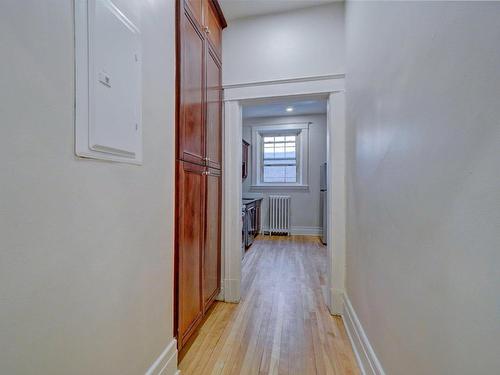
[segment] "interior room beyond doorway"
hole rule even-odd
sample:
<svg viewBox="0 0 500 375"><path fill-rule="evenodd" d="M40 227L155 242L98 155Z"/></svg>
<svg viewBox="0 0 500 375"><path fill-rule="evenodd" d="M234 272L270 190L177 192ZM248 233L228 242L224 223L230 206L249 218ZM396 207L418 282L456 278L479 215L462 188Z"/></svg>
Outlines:
<svg viewBox="0 0 500 375"><path fill-rule="evenodd" d="M242 209L243 224L242 243L243 255L250 247L255 236L267 234L322 236L325 230L326 216L326 174L327 146L326 142L327 102L325 98L295 97L294 98L262 100L243 105L242 116ZM326 244L326 235L322 240Z"/></svg>

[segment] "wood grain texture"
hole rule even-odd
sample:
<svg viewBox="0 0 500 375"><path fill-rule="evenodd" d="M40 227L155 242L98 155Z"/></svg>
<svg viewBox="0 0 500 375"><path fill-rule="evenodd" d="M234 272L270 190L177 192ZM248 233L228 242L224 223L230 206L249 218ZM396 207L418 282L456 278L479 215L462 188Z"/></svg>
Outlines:
<svg viewBox="0 0 500 375"><path fill-rule="evenodd" d="M176 174L176 230L174 264L174 333L180 349L197 329L206 312L220 291L221 236L222 126L222 102L221 63L212 43L209 42L210 36L220 35L220 14L215 0L177 0L176 5L176 57L177 61L176 88L176 151L178 166ZM208 26L202 25L206 17ZM219 28L216 31L209 28Z"/></svg>
<svg viewBox="0 0 500 375"><path fill-rule="evenodd" d="M185 0L185 5L187 5L190 9L195 19L198 24L203 24L203 0Z"/></svg>
<svg viewBox="0 0 500 375"><path fill-rule="evenodd" d="M297 236L285 237L267 237L259 236L243 260L242 299L239 304L216 303L206 316L204 323L183 350L179 367L183 374L316 374L354 375L360 374L341 318L331 316L326 306L326 249L316 237Z"/></svg>
<svg viewBox="0 0 500 375"><path fill-rule="evenodd" d="M207 43L206 64L206 149L207 165L212 168L221 169L222 165L222 88L221 81L222 77L221 70L221 66L211 46Z"/></svg>
<svg viewBox="0 0 500 375"><path fill-rule="evenodd" d="M178 328L178 339L180 347L184 344L196 328L203 315L202 286L202 256L201 249L203 249L205 216L205 189L206 179L204 175L205 167L199 165L181 161L177 161L177 177L178 223L176 227L178 243L178 292L179 302L177 306Z"/></svg>
<svg viewBox="0 0 500 375"><path fill-rule="evenodd" d="M205 44L204 36L199 30L186 8L180 18L180 68L179 91L180 95L179 110L179 119L177 130L178 159L200 164L204 164L205 146L205 124L204 120L205 92L205 61L205 52L204 48Z"/></svg>
<svg viewBox="0 0 500 375"><path fill-rule="evenodd" d="M204 312L206 312L220 291L221 265L221 207L222 178L220 170L210 169L206 177L206 203L205 240L203 250L203 290Z"/></svg>
<svg viewBox="0 0 500 375"><path fill-rule="evenodd" d="M213 1L211 0L204 0L204 24L208 38L213 45L218 56L221 56L222 36L222 27L220 19Z"/></svg>

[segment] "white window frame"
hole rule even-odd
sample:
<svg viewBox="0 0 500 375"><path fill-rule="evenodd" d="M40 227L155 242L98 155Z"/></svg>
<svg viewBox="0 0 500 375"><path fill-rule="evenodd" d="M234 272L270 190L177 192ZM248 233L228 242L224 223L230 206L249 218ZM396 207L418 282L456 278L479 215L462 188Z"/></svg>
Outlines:
<svg viewBox="0 0 500 375"><path fill-rule="evenodd" d="M291 136L295 137L294 143L295 151L295 182L281 182L277 181L273 183L281 185L284 184L296 184L299 180L299 174L301 169L300 160L300 138L298 130L287 130L285 131L279 131L275 133L261 133L263 137L286 137ZM264 160L265 147L266 141L261 142L261 148L259 153L260 159L260 179L259 183L263 184L266 183L270 183L264 181L265 159ZM286 140L285 142L285 148L286 146ZM274 144L279 142L273 142Z"/></svg>
<svg viewBox="0 0 500 375"><path fill-rule="evenodd" d="M252 182L251 189L254 190L280 189L309 190L308 182L309 168L309 127L310 123L295 123L293 124L277 124L261 126L252 126ZM285 134L288 133L298 135L296 140L298 153L297 163L298 165L297 178L297 182L293 183L266 183L262 181L263 165L262 155L263 145L263 136L270 134Z"/></svg>

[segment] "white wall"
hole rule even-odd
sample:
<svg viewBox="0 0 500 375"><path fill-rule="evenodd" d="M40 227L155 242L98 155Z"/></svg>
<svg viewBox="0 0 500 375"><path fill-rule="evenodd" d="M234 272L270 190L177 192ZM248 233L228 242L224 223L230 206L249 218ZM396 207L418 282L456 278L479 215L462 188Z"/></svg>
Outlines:
<svg viewBox="0 0 500 375"><path fill-rule="evenodd" d="M305 191L283 190L263 190L260 188L254 192L251 188L252 174L252 168L249 169L249 176L243 182L243 196L250 194L250 196L255 193L263 195L265 199L262 204L262 229L267 228L269 223L268 198L269 195L278 194L290 195L292 200L291 224L294 231L314 231L322 228L322 220L320 206L320 196L319 192L320 176L320 165L326 161L326 115L312 115L258 118L245 119L243 123L243 139L252 144L251 129L252 125L264 126L269 125L297 123L311 122L309 130L309 190ZM252 151L250 147L249 155L251 164L252 161Z"/></svg>
<svg viewBox="0 0 500 375"><path fill-rule="evenodd" d="M278 14L236 20L229 22L229 26L223 31L223 85L282 79L299 78L313 76L345 73L344 30L344 6L342 2L304 9Z"/></svg>
<svg viewBox="0 0 500 375"><path fill-rule="evenodd" d="M0 374L143 374L172 340L172 286L174 170L174 2L166 0L137 2L130 0L115 1L135 20L141 19L143 38L143 93L144 165L138 166L77 159L74 154L74 51L73 1L6 0L0 7L0 109L2 125L1 151L0 195Z"/></svg>
<svg viewBox="0 0 500 375"><path fill-rule="evenodd" d="M354 2L347 5L347 32L348 182L347 291L359 318L387 374L453 374L497 374L500 367L500 288L500 124L500 48L500 3L358 3Z"/></svg>

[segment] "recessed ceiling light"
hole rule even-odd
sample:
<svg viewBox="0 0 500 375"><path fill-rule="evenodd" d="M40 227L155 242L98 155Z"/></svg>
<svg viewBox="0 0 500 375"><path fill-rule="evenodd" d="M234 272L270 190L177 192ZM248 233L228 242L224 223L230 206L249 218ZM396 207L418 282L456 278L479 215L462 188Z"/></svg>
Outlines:
<svg viewBox="0 0 500 375"><path fill-rule="evenodd" d="M294 108L290 106L286 108L287 113L288 112L292 112L294 109Z"/></svg>

